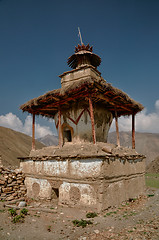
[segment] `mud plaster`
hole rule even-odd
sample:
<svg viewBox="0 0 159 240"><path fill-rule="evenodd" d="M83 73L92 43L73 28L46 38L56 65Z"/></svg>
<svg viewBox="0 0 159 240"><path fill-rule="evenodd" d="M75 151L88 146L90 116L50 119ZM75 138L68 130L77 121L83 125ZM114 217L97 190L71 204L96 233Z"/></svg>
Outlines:
<svg viewBox="0 0 159 240"><path fill-rule="evenodd" d="M144 173L145 169L144 160L136 156L136 159L127 160L127 156L125 159L119 157L117 158L112 157L102 158L70 159L68 160L58 160L54 159L45 161L39 160L40 161L27 160L21 161L21 166L27 177L26 178L27 193L28 197L33 197L39 199L52 199L56 197L53 193L53 188L59 190L59 204L82 207L82 206L101 211L111 206L119 205L121 202L130 198L134 198L144 193L145 186Z"/></svg>
<svg viewBox="0 0 159 240"><path fill-rule="evenodd" d="M92 126L89 111L89 106L87 102L87 108L83 108L79 103L76 103L67 110L61 110L61 125L63 126L64 124L68 126L68 127L73 130L71 131L72 135L72 142L74 143L78 141L86 141L91 142L92 140ZM103 108L98 104L94 104L94 117L95 125L96 137L97 141L102 142L107 142L107 138L109 129L113 118L112 114L104 108ZM54 118L55 120L55 125L58 126L58 114L56 114ZM77 121L78 117L80 119Z"/></svg>

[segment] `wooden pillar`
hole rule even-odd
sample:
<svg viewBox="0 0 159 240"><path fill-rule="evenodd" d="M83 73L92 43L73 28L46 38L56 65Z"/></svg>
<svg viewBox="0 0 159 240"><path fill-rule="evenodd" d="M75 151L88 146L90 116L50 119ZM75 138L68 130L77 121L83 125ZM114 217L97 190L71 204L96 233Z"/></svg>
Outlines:
<svg viewBox="0 0 159 240"><path fill-rule="evenodd" d="M92 99L90 95L89 98L89 103L90 115L92 127L92 133L93 143L96 144L96 135L95 131L94 116L93 110Z"/></svg>
<svg viewBox="0 0 159 240"><path fill-rule="evenodd" d="M120 143L119 132L118 119L117 112L115 108L115 118L116 132L117 146L120 147Z"/></svg>
<svg viewBox="0 0 159 240"><path fill-rule="evenodd" d="M35 150L35 113L33 113L32 124L32 150Z"/></svg>
<svg viewBox="0 0 159 240"><path fill-rule="evenodd" d="M132 149L135 149L135 114L132 114Z"/></svg>
<svg viewBox="0 0 159 240"><path fill-rule="evenodd" d="M62 134L61 120L61 110L59 106L58 113L58 123L59 121L58 127L59 141L59 147L61 148L63 143Z"/></svg>

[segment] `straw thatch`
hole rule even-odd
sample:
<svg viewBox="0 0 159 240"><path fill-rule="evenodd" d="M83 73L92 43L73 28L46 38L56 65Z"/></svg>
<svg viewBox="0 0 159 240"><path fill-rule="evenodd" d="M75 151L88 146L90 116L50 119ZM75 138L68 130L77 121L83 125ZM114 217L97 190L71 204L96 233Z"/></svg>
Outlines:
<svg viewBox="0 0 159 240"><path fill-rule="evenodd" d="M47 92L43 95L33 99L20 106L20 107L24 112L26 111L30 113L35 113L36 115L40 115L48 117L53 117L58 111L59 107L63 109L68 108L68 105L75 102L82 102L86 103L90 95L92 98L93 104L101 104L110 111L111 111L114 116L115 108L118 116L135 114L143 109L143 106L139 103L130 98L126 93L114 87L109 83L108 83L102 78L98 81L90 77L73 83L69 86L59 89Z"/></svg>
<svg viewBox="0 0 159 240"><path fill-rule="evenodd" d="M70 57L69 57L67 62L68 64L71 68L76 69L76 68L78 65L78 59L81 58L81 55L88 57L91 65L95 67L98 67L99 66L101 62L101 58L97 55L91 52L83 50L83 51L78 52L74 54Z"/></svg>
<svg viewBox="0 0 159 240"><path fill-rule="evenodd" d="M99 66L101 62L101 58L97 55L92 52L93 48L92 46L90 47L88 43L86 46L84 44L80 45L79 44L76 48L75 46L75 54L73 54L73 55L69 57L67 62L70 67L74 69L75 69L84 62L86 63L88 61L91 66L95 67L95 68Z"/></svg>

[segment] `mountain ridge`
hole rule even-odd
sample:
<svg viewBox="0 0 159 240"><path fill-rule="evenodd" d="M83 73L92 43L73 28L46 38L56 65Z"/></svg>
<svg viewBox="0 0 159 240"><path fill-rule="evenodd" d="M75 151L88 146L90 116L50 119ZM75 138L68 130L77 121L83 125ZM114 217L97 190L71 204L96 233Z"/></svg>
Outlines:
<svg viewBox="0 0 159 240"><path fill-rule="evenodd" d="M0 126L0 154L2 162L3 165L8 166L15 166L19 167L19 160L16 158L20 157L24 157L29 155L32 145L32 138L29 136L23 133L13 130L12 129ZM45 147L45 145L36 141L35 140L35 145L37 149L44 147Z"/></svg>
<svg viewBox="0 0 159 240"><path fill-rule="evenodd" d="M145 133L140 132L136 132L135 135L135 143L136 147L135 148L138 153L146 156L146 166L148 166L158 155L159 157L159 133L149 133L143 132ZM121 146L127 147L131 147L132 145L131 140L132 142L131 133L132 132L121 132L119 133ZM108 142L116 144L116 132L110 132L108 138Z"/></svg>
<svg viewBox="0 0 159 240"><path fill-rule="evenodd" d="M148 166L158 155L159 157L159 133L146 133L136 132L135 135L136 151L140 154L146 155L146 166ZM132 141L131 132L123 132L123 131L119 133L120 138L120 142L121 146L128 147L132 148L131 147L132 145ZM46 136L43 138L37 140L39 141L43 140L42 141L46 146L57 145L58 145L58 137L56 136L53 137L53 139L56 138L56 144L53 143L55 142L51 142L51 136L53 135L49 135L49 144L47 142L47 138ZM108 142L111 143L116 144L116 132L109 132L108 137Z"/></svg>
<svg viewBox="0 0 159 240"><path fill-rule="evenodd" d="M31 149L32 143L32 138L29 136L20 132L7 128L3 127L0 126L0 155L2 159L2 163L5 165L15 166L19 166L19 161L16 157L24 157L29 155ZM159 156L159 133L143 133L137 132L135 133L136 145L136 151L140 154L146 155L146 166L147 166L155 159ZM42 147L54 145L58 145L58 137L54 135L47 135L42 138L37 139L36 142L36 149L42 148ZM119 132L121 146L128 147L132 148L131 147L131 142L132 140L131 136L131 132ZM108 136L108 142L111 143L116 144L116 132L110 132Z"/></svg>
<svg viewBox="0 0 159 240"><path fill-rule="evenodd" d="M46 135L43 137L37 139L37 140L47 146L55 145L56 147L58 144L58 136L54 135L46 134L48 135Z"/></svg>

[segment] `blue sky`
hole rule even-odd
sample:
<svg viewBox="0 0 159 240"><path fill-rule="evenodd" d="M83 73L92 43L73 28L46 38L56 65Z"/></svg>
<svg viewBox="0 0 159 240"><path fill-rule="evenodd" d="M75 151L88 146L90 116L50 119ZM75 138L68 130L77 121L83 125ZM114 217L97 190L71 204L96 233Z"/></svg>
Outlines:
<svg viewBox="0 0 159 240"><path fill-rule="evenodd" d="M145 109L143 113L139 115L137 130L148 132L159 132L159 128L157 124L159 120L159 15L159 0L101 0L95 1L91 0L85 1L60 0L56 1L50 0L0 0L0 79L1 83L0 100L0 125L13 128L13 129L25 132L24 129L31 119L19 110L19 106L27 101L48 91L60 87L60 78L57 76L70 69L67 65L67 58L73 54L75 46L80 42L78 36L78 26L80 27L84 44L93 45L93 51L102 58L102 63L98 70L102 73L102 77L114 86L123 90L131 97L144 105ZM43 126L43 134L56 131L52 127L52 123L38 119L39 129ZM121 130L128 130L123 128L121 124ZM143 119L145 124L143 129Z"/></svg>

